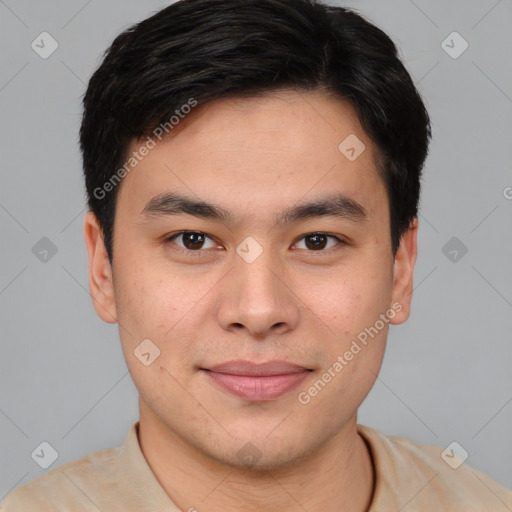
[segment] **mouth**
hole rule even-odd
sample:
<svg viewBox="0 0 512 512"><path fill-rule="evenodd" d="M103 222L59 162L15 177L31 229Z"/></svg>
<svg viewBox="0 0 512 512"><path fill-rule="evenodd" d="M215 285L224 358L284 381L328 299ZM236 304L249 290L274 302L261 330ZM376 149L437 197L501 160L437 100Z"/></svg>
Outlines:
<svg viewBox="0 0 512 512"><path fill-rule="evenodd" d="M267 401L274 400L289 392L303 382L313 370L305 367L283 361L271 361L266 363L258 364L247 361L231 361L208 368L200 368L204 374L223 390L248 401Z"/></svg>

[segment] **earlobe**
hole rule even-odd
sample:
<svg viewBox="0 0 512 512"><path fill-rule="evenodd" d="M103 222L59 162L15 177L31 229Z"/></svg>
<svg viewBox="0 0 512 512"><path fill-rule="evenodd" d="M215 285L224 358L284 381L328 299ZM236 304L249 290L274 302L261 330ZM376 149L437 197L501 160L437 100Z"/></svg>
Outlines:
<svg viewBox="0 0 512 512"><path fill-rule="evenodd" d="M112 270L104 243L102 234L102 230L95 216L92 211L88 211L85 216L84 221L84 238L88 252L89 268L89 283L90 293L93 300L93 304L98 315L102 320L108 323L116 323L117 319L112 274Z"/></svg>
<svg viewBox="0 0 512 512"><path fill-rule="evenodd" d="M392 299L392 304L397 303L401 305L401 309L389 323L398 324L405 322L409 316L412 297L413 285L413 276L417 253L417 242L418 220L416 217L411 223L409 228L403 235L395 257Z"/></svg>

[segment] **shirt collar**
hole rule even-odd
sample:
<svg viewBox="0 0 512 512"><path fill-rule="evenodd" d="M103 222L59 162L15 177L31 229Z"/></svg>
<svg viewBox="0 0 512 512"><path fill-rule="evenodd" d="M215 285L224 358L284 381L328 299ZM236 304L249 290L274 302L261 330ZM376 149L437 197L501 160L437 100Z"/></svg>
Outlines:
<svg viewBox="0 0 512 512"><path fill-rule="evenodd" d="M172 502L155 476L142 452L138 438L139 428L139 421L136 421L131 427L122 445L118 448L121 477L121 481L127 484L126 495L130 495L130 508L134 510L148 510L172 512L180 512L176 505ZM396 469L389 451L392 447L383 445L383 440L387 441L378 431L357 423L357 432L363 439L368 447L372 460L375 472L375 483L373 497L369 512L399 512L399 506L395 490L397 486L397 480Z"/></svg>
<svg viewBox="0 0 512 512"><path fill-rule="evenodd" d="M171 500L155 476L143 454L140 446L138 437L139 427L139 420L131 426L123 444L119 448L119 457L121 478L119 480L127 485L126 495L130 497L130 510L149 510L157 512L181 512L178 508Z"/></svg>

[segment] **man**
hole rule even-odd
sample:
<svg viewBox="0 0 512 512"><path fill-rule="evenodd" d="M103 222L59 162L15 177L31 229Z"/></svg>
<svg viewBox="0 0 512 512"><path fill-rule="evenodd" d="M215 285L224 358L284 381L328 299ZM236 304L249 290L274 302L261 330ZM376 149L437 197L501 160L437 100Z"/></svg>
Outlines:
<svg viewBox="0 0 512 512"><path fill-rule="evenodd" d="M89 284L96 311L105 322L118 323L124 358L139 392L140 420L132 426L122 447L103 450L59 467L15 490L5 499L1 511L306 511L504 511L512 509L512 493L483 473L465 464L448 464L441 458L441 449L382 434L357 422L357 411L376 380L384 354L389 325L404 323L409 316L416 257L420 179L430 136L429 116L389 37L353 12L306 0L180 0L117 36L88 85L80 137L90 211L85 215L84 234L89 256Z"/></svg>

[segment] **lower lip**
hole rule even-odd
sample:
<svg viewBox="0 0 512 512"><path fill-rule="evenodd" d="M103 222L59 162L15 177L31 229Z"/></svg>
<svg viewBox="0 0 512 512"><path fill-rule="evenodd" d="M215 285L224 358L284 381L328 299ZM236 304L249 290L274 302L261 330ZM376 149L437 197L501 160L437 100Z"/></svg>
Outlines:
<svg viewBox="0 0 512 512"><path fill-rule="evenodd" d="M212 379L223 388L235 395L249 401L266 401L275 399L285 394L297 386L309 375L309 371L298 372L290 374L267 376L246 376L221 373L210 371L204 371L208 377Z"/></svg>

